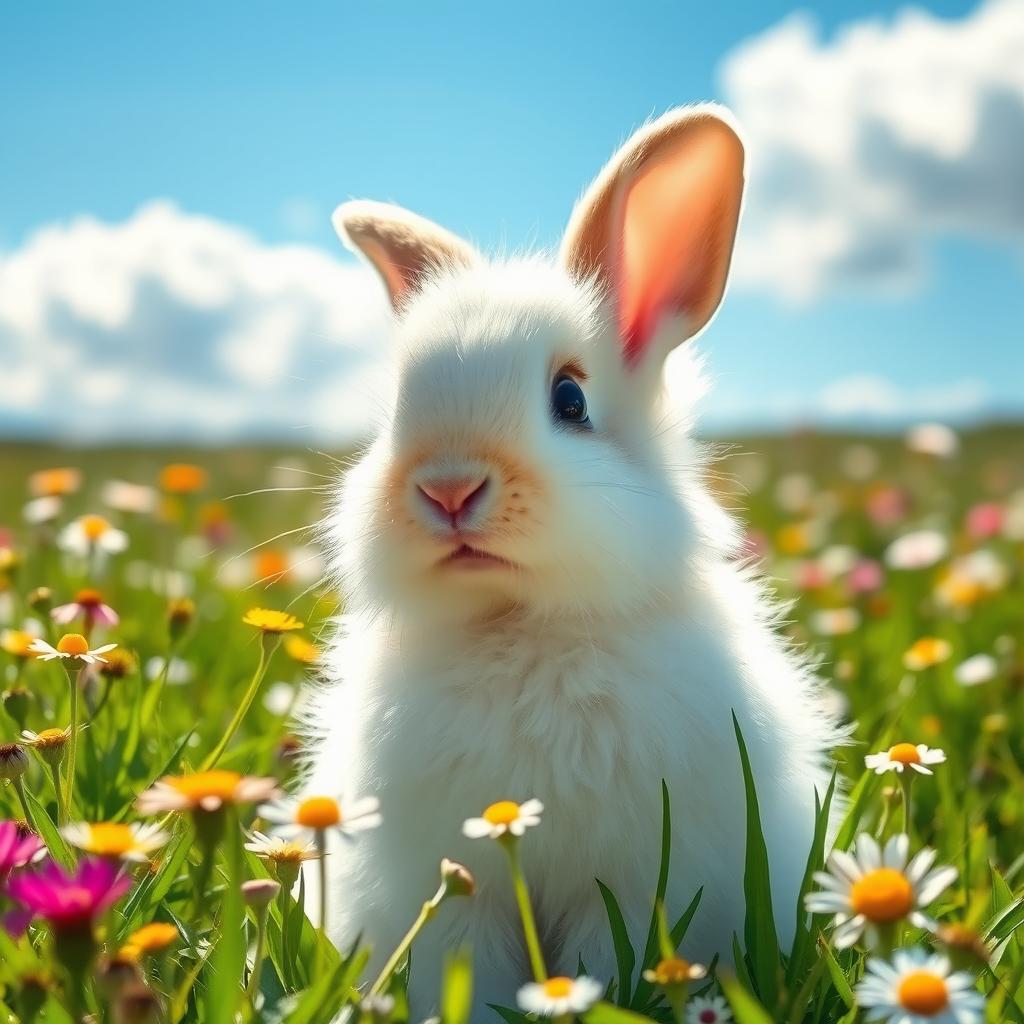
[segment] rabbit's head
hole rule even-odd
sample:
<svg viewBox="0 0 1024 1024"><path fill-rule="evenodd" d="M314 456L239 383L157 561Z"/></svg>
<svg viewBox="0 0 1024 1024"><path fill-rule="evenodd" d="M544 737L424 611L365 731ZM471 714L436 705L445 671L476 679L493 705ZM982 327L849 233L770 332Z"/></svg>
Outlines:
<svg viewBox="0 0 1024 1024"><path fill-rule="evenodd" d="M578 614L591 618L637 612L677 591L684 574L697 570L700 545L730 543L730 526L707 496L684 438L669 429L679 415L663 408L661 380L666 355L709 323L723 296L743 191L743 148L726 112L711 106L673 111L639 131L608 164L573 212L558 258L491 263L446 230L394 206L365 202L346 202L334 214L342 239L370 260L382 276L397 317L398 362L391 420L346 478L332 527L344 588L354 605L489 616L511 607L535 608L545 615Z"/></svg>

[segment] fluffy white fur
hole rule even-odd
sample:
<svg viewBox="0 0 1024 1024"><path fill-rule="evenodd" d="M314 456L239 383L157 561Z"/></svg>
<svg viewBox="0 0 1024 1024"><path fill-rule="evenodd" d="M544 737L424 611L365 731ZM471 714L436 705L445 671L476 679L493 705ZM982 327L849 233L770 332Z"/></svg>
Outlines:
<svg viewBox="0 0 1024 1024"><path fill-rule="evenodd" d="M330 935L342 947L363 936L379 966L436 885L438 864L445 855L467 863L480 883L478 896L446 905L415 946L410 986L414 1019L433 1010L445 951L467 941L474 949L476 1002L510 1005L529 972L503 854L494 842L462 838L460 824L495 800L541 798L544 821L523 839L522 850L550 970L573 975L581 955L590 974L605 982L615 975L615 960L595 877L613 888L638 947L646 931L659 859L661 780L667 781L673 809L673 851L667 910L678 915L701 885L705 893L685 946L695 959L730 958L732 935L743 930L744 796L731 714L735 711L749 747L770 854L777 920L784 938L793 931L798 888L812 836L815 790L825 786L824 755L837 733L819 704L813 675L773 629L775 610L754 578L737 563L737 527L707 492L703 455L688 433L690 410L667 409L660 390L660 369L626 368L607 296L544 260L494 264L482 261L432 274L402 307L394 410L390 422L344 479L326 534L349 612L332 648L328 685L319 693L309 723L315 737L308 792L380 796L384 825L331 849ZM415 493L417 481L436 473L489 473L492 483L468 524L470 540L515 564L471 571L438 565L453 544ZM551 378L569 362L583 372L593 430L555 423L550 410ZM650 349L664 352L686 332L678 317L666 316ZM310 907L316 907L315 873L307 873Z"/></svg>

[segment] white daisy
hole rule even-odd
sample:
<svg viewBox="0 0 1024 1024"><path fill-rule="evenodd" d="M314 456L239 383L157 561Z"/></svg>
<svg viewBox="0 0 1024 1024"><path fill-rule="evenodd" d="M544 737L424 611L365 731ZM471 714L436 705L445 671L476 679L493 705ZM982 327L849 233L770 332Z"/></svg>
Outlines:
<svg viewBox="0 0 1024 1024"><path fill-rule="evenodd" d="M952 973L950 962L946 957L915 948L897 950L890 961L874 958L868 961L866 974L856 987L858 1003L866 1011L865 1019L870 1022L884 1021L888 1024L979 1024L984 1018L984 996L975 989L975 979L967 972Z"/></svg>
<svg viewBox="0 0 1024 1024"><path fill-rule="evenodd" d="M156 824L88 823L80 822L66 825L60 830L63 837L70 844L90 854L115 859L144 863L149 860L149 855L165 845L170 836Z"/></svg>
<svg viewBox="0 0 1024 1024"><path fill-rule="evenodd" d="M911 769L919 774L930 775L934 774L928 766L944 763L947 758L943 750L928 747L924 744L914 744L907 742L901 742L892 746L886 751L865 755L865 766L879 775L889 771L894 771L901 774L906 770Z"/></svg>
<svg viewBox="0 0 1024 1024"><path fill-rule="evenodd" d="M945 535L935 530L926 529L907 533L893 541L886 550L884 556L886 564L892 568L908 570L923 569L933 566L947 555L949 544Z"/></svg>
<svg viewBox="0 0 1024 1024"><path fill-rule="evenodd" d="M259 807L259 814L274 825L274 832L283 837L294 839L303 838L310 839L321 833L333 831L347 837L359 832L378 827L382 820L379 810L379 800L375 797L368 797L348 802L343 802L331 796L310 795L302 798L284 798Z"/></svg>
<svg viewBox="0 0 1024 1024"><path fill-rule="evenodd" d="M34 640L30 648L37 656L38 660L46 661L71 659L86 664L101 663L105 664L107 660L101 656L118 646L114 643L106 644L91 650L84 636L72 633L63 635L55 648L42 638Z"/></svg>
<svg viewBox="0 0 1024 1024"><path fill-rule="evenodd" d="M29 500L23 507L23 519L31 525L38 525L50 522L58 517L62 508L62 499L55 496L46 495Z"/></svg>
<svg viewBox="0 0 1024 1024"><path fill-rule="evenodd" d="M538 799L531 799L521 804L508 800L499 801L488 806L481 817L467 819L463 824L462 829L464 835L470 838L498 838L507 832L514 836L522 836L526 828L539 824L543 805Z"/></svg>
<svg viewBox="0 0 1024 1024"><path fill-rule="evenodd" d="M733 1021L732 1013L725 999L719 995L711 997L696 997L689 1001L686 1008L686 1024L728 1024Z"/></svg>
<svg viewBox="0 0 1024 1024"><path fill-rule="evenodd" d="M540 1016L551 1017L584 1013L600 1000L604 991L604 986L594 979L584 976L575 979L564 977L554 977L542 982L529 983L521 987L517 994L517 1002L522 1011Z"/></svg>
<svg viewBox="0 0 1024 1024"><path fill-rule="evenodd" d="M937 851L924 847L908 862L909 838L902 834L891 837L883 851L872 836L863 832L856 840L856 853L834 850L828 860L827 871L817 872L813 879L823 889L806 894L805 903L807 911L817 914L833 914L835 929L833 940L837 949L851 947L866 931L869 943L874 944L879 928L904 919L915 927L934 931L939 924L921 911L933 902L957 879L957 870L951 866L933 867Z"/></svg>
<svg viewBox="0 0 1024 1024"><path fill-rule="evenodd" d="M62 530L58 538L58 545L61 549L84 558L93 552L107 555L120 553L128 547L128 536L125 532L114 527L103 516L88 514L78 518Z"/></svg>
<svg viewBox="0 0 1024 1024"><path fill-rule="evenodd" d="M318 858L319 854L313 843L288 839L278 836L270 836L255 829L251 834L250 841L244 844L244 848L261 859L277 863L283 861L298 863Z"/></svg>
<svg viewBox="0 0 1024 1024"><path fill-rule="evenodd" d="M954 671L954 677L961 686L968 687L984 684L992 680L998 674L998 663L994 657L985 653L981 653L968 658L957 666Z"/></svg>

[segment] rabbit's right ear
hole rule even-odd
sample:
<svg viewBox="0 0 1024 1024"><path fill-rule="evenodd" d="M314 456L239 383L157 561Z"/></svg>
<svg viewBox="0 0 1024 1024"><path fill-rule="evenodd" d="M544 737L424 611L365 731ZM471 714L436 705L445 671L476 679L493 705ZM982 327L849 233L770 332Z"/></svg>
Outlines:
<svg viewBox="0 0 1024 1024"><path fill-rule="evenodd" d="M470 266L479 259L476 250L466 242L432 222L395 205L369 201L350 201L339 206L332 216L332 222L343 243L354 251L358 250L372 263L383 279L393 307L397 310L431 273Z"/></svg>

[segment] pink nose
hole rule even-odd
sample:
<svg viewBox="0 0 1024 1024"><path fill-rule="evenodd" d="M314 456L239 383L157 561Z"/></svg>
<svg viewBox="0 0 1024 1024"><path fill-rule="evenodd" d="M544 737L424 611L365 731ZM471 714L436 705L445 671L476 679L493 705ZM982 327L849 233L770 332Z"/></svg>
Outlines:
<svg viewBox="0 0 1024 1024"><path fill-rule="evenodd" d="M488 481L485 476L475 478L460 478L438 479L419 484L418 488L429 504L454 521L462 514L469 512L478 502L487 487Z"/></svg>

